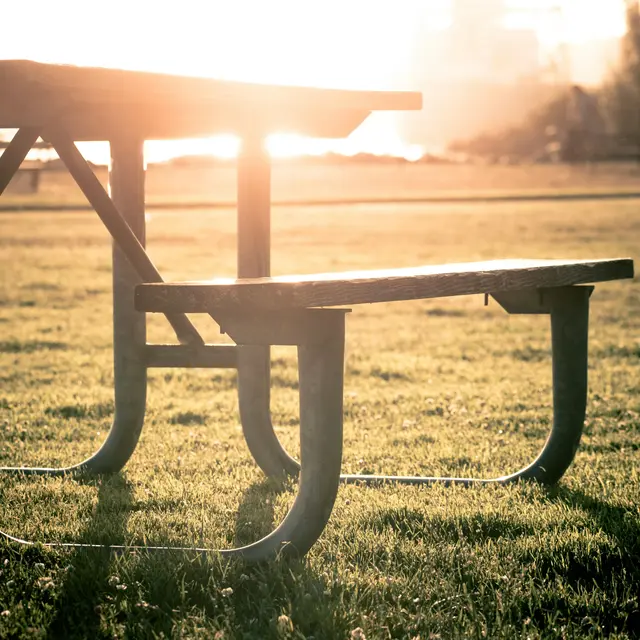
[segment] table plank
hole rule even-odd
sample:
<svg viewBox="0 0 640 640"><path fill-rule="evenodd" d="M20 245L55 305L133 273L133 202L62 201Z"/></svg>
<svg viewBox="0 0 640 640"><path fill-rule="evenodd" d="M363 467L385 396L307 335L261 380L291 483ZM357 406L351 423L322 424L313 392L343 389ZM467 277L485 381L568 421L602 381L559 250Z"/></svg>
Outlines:
<svg viewBox="0 0 640 640"><path fill-rule="evenodd" d="M76 139L107 139L115 133L130 130L143 134L145 138L177 138L229 133L244 133L249 130L290 132L319 137L344 137L359 125L373 110L414 110L422 108L421 93L394 91L363 91L268 85L115 69L46 64L25 60L0 60L0 128L16 128L26 126L61 126Z"/></svg>

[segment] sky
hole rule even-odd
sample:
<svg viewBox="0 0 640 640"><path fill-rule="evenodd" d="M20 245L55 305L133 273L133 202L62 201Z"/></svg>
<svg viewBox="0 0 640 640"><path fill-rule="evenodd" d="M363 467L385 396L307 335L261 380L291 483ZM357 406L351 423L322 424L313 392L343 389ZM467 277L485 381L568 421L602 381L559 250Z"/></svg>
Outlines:
<svg viewBox="0 0 640 640"><path fill-rule="evenodd" d="M447 26L449 0L179 0L111 0L103 4L90 0L33 0L3 5L3 18L0 33L0 59L24 58L42 61L139 69L249 81L350 88L413 89L410 69L417 39L428 37L429 30ZM541 44L548 47L561 40L580 42L620 35L624 29L624 0L505 0L518 11L509 17L509 26L536 28ZM403 143L394 132L393 118L381 114L369 120L342 151L365 150L395 153ZM279 141L283 154L302 142L289 139ZM234 143L228 139L220 147L233 154ZM325 150L318 142L317 151ZM366 149L368 139L373 148Z"/></svg>
<svg viewBox="0 0 640 640"><path fill-rule="evenodd" d="M415 24L436 28L447 24L449 0L180 0L111 0L107 3L84 0L31 0L27 2L11 2L4 6L0 42L0 58L27 58L45 61L154 70L248 80L339 86L369 87L388 84L411 55L415 38L428 37L428 32L415 33ZM509 19L513 26L537 27L540 39L547 43L559 40L579 41L622 34L624 27L624 0L505 0L508 6L521 10Z"/></svg>

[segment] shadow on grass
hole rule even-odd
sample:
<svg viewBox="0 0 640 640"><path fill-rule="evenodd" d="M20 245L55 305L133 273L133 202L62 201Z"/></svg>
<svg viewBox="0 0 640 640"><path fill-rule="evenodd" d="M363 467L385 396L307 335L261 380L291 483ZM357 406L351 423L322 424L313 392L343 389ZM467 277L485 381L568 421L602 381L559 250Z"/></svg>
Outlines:
<svg viewBox="0 0 640 640"><path fill-rule="evenodd" d="M235 546L244 546L256 541L269 534L280 523L274 523L274 503L278 495L284 491L285 486L273 480L266 479L260 482L253 483L244 494L236 516L234 542Z"/></svg>
<svg viewBox="0 0 640 640"><path fill-rule="evenodd" d="M374 534L373 543L362 547L358 561L369 565L402 567L405 573L418 575L431 564L451 577L447 587L458 591L462 584L466 589L463 599L485 613L500 602L502 619L519 626L526 619L537 629L566 626L568 638L593 632L595 637L637 632L640 627L637 586L640 582L640 518L635 505L609 502L578 489L571 489L561 485L544 491L542 502L562 505L567 511L560 520L548 520L542 507L539 515L526 516L514 511L512 515L500 515L472 510L464 514L426 514L416 509L397 507L383 510L357 522L342 537L354 547L370 531ZM394 539L419 544L420 548L443 551L423 552L421 558L410 546L394 543ZM422 604L430 608L428 599ZM459 604L452 595L451 602Z"/></svg>
<svg viewBox="0 0 640 640"><path fill-rule="evenodd" d="M384 510L359 525L380 535L387 529L407 539L434 544L443 541L450 542L482 543L488 540L511 539L523 535L531 535L535 529L533 525L493 514L472 513L453 516L438 514L429 516L417 510L402 507Z"/></svg>
<svg viewBox="0 0 640 640"><path fill-rule="evenodd" d="M82 633L86 638L101 637L100 607L105 598L105 593L110 587L115 589L115 584L108 584L113 560L113 552L107 549L87 549L79 548L73 550L70 555L63 587L56 601L56 612L49 627L49 633L54 637L71 637ZM132 488L124 477L121 474L96 478L79 478L80 482L98 485L98 496L96 508L90 523L78 537L78 541L92 544L115 545L124 544L128 518L132 501Z"/></svg>
<svg viewBox="0 0 640 640"><path fill-rule="evenodd" d="M541 608L571 611L574 617L585 620L596 620L598 629L604 636L614 633L636 633L640 627L640 612L637 599L637 586L640 582L640 518L635 507L612 504L577 489L560 486L550 488L548 492L549 500L562 503L570 508L583 511L589 519L588 528L595 533L600 531L606 535L593 540L586 549L568 541L563 548L554 548L538 553L535 559L537 577L543 583L553 581L562 583L564 589L547 593L541 600ZM606 595L606 604L595 599L589 602L570 600L571 593L582 593L596 590Z"/></svg>
<svg viewBox="0 0 640 640"><path fill-rule="evenodd" d="M618 540L621 547L631 542L636 549L640 549L640 520L636 509L631 506L627 507L611 504L586 493L580 489L571 489L562 485L549 489L549 497L563 502L573 507L584 509L604 532Z"/></svg>
<svg viewBox="0 0 640 640"><path fill-rule="evenodd" d="M210 638L221 630L221 637L236 637L239 628L250 637L263 638L282 637L282 615L293 616L297 630L302 625L308 635L319 629L331 637L347 636L347 627L328 592L326 578L312 569L306 560L281 559L253 564L234 559L224 560L216 552L206 553L166 550L134 550L122 552L87 548L71 550L59 563L73 567L64 573L64 581L52 605L54 610L47 632L50 637L79 638L124 637L181 637L201 633ZM78 537L78 541L96 544L125 544L128 517L135 508L131 485L120 475L87 481L98 485L98 501L91 522ZM251 485L245 493L234 523L232 536L234 546L246 545L268 534L274 527L274 504L285 486L267 480ZM184 544L184 541L166 540L167 545Z"/></svg>
<svg viewBox="0 0 640 640"><path fill-rule="evenodd" d="M549 499L558 500L571 507L581 509L588 514L595 528L599 529L615 542L617 561L618 566L613 566L610 559L606 566L607 574L618 569L623 573L627 569L637 572L636 579L640 579L640 517L637 511L637 507L612 504L586 493L580 489L573 489L563 486L549 488Z"/></svg>

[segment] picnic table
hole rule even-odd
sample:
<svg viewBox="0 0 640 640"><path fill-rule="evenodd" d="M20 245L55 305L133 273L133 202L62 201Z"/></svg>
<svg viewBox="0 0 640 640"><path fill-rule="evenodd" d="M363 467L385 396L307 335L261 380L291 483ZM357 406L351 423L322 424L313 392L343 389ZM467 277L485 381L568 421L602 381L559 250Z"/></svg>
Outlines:
<svg viewBox="0 0 640 640"><path fill-rule="evenodd" d="M113 291L115 416L110 432L100 449L88 459L68 468L1 468L6 473L57 475L80 472L107 473L120 471L135 450L144 421L148 367L237 368L240 416L245 439L255 460L268 476L299 475L299 493L287 517L271 534L249 546L220 552L257 560L283 552L304 554L321 534L331 513L340 481L430 483L508 482L529 478L548 483L558 480L571 463L580 438L586 405L588 305L593 287L576 285L633 277L633 262L627 259L568 261L500 261L336 274L270 278L270 161L263 142L268 133L289 131L308 136L337 138L347 136L374 111L420 109L421 94L409 92L351 91L249 84L118 70L41 64L28 61L0 61L0 128L19 129L0 159L0 194L39 137L51 144L113 237ZM553 361L554 417L552 431L540 455L522 470L494 479L398 477L394 476L341 476L343 373L346 305L468 294L490 294L510 313L542 313L551 315ZM145 140L210 136L218 133L235 133L243 139L237 166L237 279L190 283L165 283L145 251ZM270 417L270 345L297 345L299 358L301 462L284 451L275 434ZM74 143L83 140L107 140L111 146L108 195ZM145 312L165 313L177 336L176 345L146 344ZM236 345L206 345L186 313L209 313Z"/></svg>

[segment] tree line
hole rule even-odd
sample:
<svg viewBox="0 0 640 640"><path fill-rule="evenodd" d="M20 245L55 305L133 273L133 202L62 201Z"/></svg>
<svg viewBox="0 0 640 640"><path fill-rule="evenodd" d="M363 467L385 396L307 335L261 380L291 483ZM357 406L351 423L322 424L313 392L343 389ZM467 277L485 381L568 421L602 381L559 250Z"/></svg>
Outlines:
<svg viewBox="0 0 640 640"><path fill-rule="evenodd" d="M619 63L599 90L589 91L577 85L561 88L554 99L530 113L520 125L495 133L487 133L468 140L456 141L450 145L450 151L463 153L501 161L588 161L635 158L640 163L640 0L626 0L626 32L622 39Z"/></svg>

